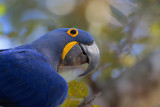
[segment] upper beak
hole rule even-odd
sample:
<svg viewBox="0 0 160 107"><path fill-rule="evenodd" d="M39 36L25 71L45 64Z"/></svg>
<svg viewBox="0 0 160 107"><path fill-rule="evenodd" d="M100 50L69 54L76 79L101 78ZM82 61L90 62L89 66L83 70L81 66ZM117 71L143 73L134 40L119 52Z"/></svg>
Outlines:
<svg viewBox="0 0 160 107"><path fill-rule="evenodd" d="M70 66L79 65L81 64L88 63L88 67L86 71L80 75L78 76L82 76L87 74L93 70L98 66L100 59L100 53L98 47L95 42L93 44L89 46L87 45L79 44L75 44L69 51L66 55L63 61L62 62L62 66Z"/></svg>

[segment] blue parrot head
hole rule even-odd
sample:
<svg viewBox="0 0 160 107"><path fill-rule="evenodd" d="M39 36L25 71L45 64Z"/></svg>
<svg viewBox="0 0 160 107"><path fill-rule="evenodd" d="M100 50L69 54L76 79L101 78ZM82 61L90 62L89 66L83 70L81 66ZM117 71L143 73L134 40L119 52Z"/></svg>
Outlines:
<svg viewBox="0 0 160 107"><path fill-rule="evenodd" d="M86 71L81 76L86 74L91 71L98 65L99 61L99 50L94 40L93 36L87 32L79 29L71 28L61 28L52 31L43 36L34 42L32 43L37 50L38 50L48 58L53 68L57 69L60 66L58 65L67 66L72 66L88 63L89 65ZM55 66L56 64L56 68Z"/></svg>

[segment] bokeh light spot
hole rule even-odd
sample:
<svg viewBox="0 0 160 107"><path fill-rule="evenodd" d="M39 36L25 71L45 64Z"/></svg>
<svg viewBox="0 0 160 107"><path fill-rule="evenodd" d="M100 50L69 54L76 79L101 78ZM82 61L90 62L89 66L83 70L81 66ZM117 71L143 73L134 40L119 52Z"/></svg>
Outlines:
<svg viewBox="0 0 160 107"><path fill-rule="evenodd" d="M11 46L11 40L8 38L4 36L1 36L0 34L0 49L4 49L12 47Z"/></svg>
<svg viewBox="0 0 160 107"><path fill-rule="evenodd" d="M74 10L76 2L74 1L76 0L46 0L46 4L49 10L53 13L57 15L66 15L70 13Z"/></svg>
<svg viewBox="0 0 160 107"><path fill-rule="evenodd" d="M109 17L110 19L109 15L110 17L111 11L109 5L108 6L107 2L103 1L95 0L91 2L90 2L87 7L86 11L86 15L85 13L87 21L90 23L100 25L98 24L103 25L108 23L107 19L108 20Z"/></svg>

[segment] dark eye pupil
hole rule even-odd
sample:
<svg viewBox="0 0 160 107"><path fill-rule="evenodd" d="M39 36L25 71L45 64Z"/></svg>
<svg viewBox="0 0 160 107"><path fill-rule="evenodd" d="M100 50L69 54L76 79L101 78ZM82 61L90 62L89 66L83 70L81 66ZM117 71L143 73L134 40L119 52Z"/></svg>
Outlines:
<svg viewBox="0 0 160 107"><path fill-rule="evenodd" d="M72 34L76 34L76 30L71 30L70 33Z"/></svg>

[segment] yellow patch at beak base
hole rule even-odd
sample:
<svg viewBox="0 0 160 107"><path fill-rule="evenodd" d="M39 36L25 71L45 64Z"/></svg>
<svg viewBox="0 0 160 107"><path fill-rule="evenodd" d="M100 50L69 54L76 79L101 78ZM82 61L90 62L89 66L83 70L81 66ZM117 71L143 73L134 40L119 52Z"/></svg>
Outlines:
<svg viewBox="0 0 160 107"><path fill-rule="evenodd" d="M72 42L70 42L64 47L62 55L62 56L63 61L65 57L70 50L74 45L79 44L78 42L74 41Z"/></svg>

